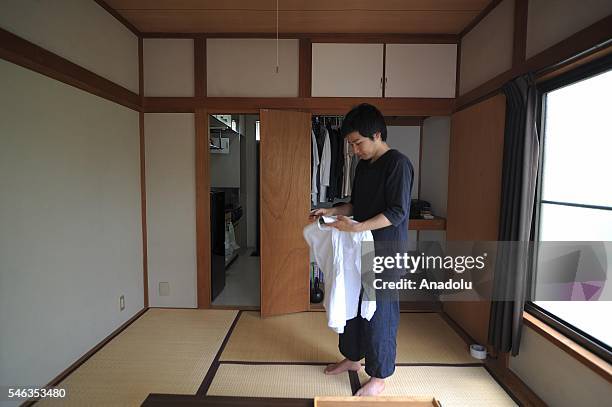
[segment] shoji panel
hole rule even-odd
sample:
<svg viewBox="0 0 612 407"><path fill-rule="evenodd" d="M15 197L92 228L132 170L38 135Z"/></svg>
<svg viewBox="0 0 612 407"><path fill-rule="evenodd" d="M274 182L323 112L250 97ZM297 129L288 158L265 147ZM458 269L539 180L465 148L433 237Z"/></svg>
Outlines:
<svg viewBox="0 0 612 407"><path fill-rule="evenodd" d="M612 1L608 0L530 0L528 12L527 41L526 54L528 58L554 45L564 39L596 22L612 13Z"/></svg>
<svg viewBox="0 0 612 407"><path fill-rule="evenodd" d="M149 294L149 302L151 307L196 307L196 228L195 205L195 126L193 114L160 113L162 114L145 114L145 147L147 210L147 239ZM167 282L169 286L169 296L159 296L159 282Z"/></svg>
<svg viewBox="0 0 612 407"><path fill-rule="evenodd" d="M134 92L138 93L138 39L133 33L94 1L56 0L52 1L28 0L1 0L0 5L0 27L67 59Z"/></svg>
<svg viewBox="0 0 612 407"><path fill-rule="evenodd" d="M499 74L511 68L512 64L514 26L514 0L504 0L494 9L475 27L463 37L461 44L460 83L460 94L466 93Z"/></svg>
<svg viewBox="0 0 612 407"><path fill-rule="evenodd" d="M174 97L189 97L194 96L194 41L190 39L143 39L143 58L144 88L145 96Z"/></svg>
<svg viewBox="0 0 612 407"><path fill-rule="evenodd" d="M384 44L351 44L313 43L312 48L312 97L382 97L382 92L381 80L383 76L383 50Z"/></svg>
<svg viewBox="0 0 612 407"><path fill-rule="evenodd" d="M277 58L276 53L276 40L272 39L207 39L207 95L211 97L298 97L299 59L299 41L295 39L284 39L279 41L279 73L275 72Z"/></svg>
<svg viewBox="0 0 612 407"><path fill-rule="evenodd" d="M505 96L500 94L454 114L451 120L451 133L449 163L447 221L447 240L497 240L498 234L505 114ZM444 304L444 310L476 340L483 345L487 342L490 302L455 302Z"/></svg>
<svg viewBox="0 0 612 407"><path fill-rule="evenodd" d="M386 53L385 76L387 80L385 91L385 97L418 97L441 98L455 98L457 44L386 44Z"/></svg>

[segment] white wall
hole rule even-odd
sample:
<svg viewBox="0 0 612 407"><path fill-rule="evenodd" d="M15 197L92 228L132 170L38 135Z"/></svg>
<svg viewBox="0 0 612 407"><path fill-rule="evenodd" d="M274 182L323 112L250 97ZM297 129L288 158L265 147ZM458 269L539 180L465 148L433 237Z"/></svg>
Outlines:
<svg viewBox="0 0 612 407"><path fill-rule="evenodd" d="M387 142L391 148L393 148L401 152L409 158L413 166L414 171L413 178L413 185L411 193L411 199L418 199L419 183L419 178L420 164L419 160L420 144L420 126L389 126L387 129ZM413 230L409 230L409 241L417 241L417 232Z"/></svg>
<svg viewBox="0 0 612 407"><path fill-rule="evenodd" d="M207 95L213 97L298 97L299 69L299 41L295 39L280 39L279 44L279 72L275 73L276 61L276 40L272 39L207 39Z"/></svg>
<svg viewBox="0 0 612 407"><path fill-rule="evenodd" d="M197 307L195 187L195 128L194 115L190 113L154 113L145 115L145 150L147 210L147 242L149 293L149 304L153 307L182 307L193 308ZM159 282L167 282L169 286L169 295L159 296Z"/></svg>
<svg viewBox="0 0 612 407"><path fill-rule="evenodd" d="M93 0L1 0L0 5L0 27L26 40L42 47L132 91L138 93L138 40L135 35Z"/></svg>
<svg viewBox="0 0 612 407"><path fill-rule="evenodd" d="M140 180L139 120L137 112L7 62L0 59L0 213L0 324L2 331L0 345L0 385L18 385L41 386L47 383L144 307ZM119 309L119 295L125 295L125 311Z"/></svg>
<svg viewBox="0 0 612 407"><path fill-rule="evenodd" d="M431 117L424 120L423 127L422 155L421 170L421 191L420 198L431 203L432 209L432 213L437 216L446 217L447 211L448 179L449 150L450 142L450 117ZM445 231L419 231L419 239L422 241L445 241Z"/></svg>
<svg viewBox="0 0 612 407"><path fill-rule="evenodd" d="M229 138L229 154L210 153L210 169L211 187L240 188L240 168L241 164L240 155L240 136L230 132L221 132L221 138ZM212 130L210 136L214 143L218 145L218 138L219 132L216 130Z"/></svg>
<svg viewBox="0 0 612 407"><path fill-rule="evenodd" d="M160 97L189 97L194 96L194 39L143 39L143 64L144 90L145 96Z"/></svg>
<svg viewBox="0 0 612 407"><path fill-rule="evenodd" d="M438 216L445 217L447 208L448 180L449 149L450 141L450 117L431 117L424 120L423 127L422 157L421 168L421 198L431 203L433 213Z"/></svg>
<svg viewBox="0 0 612 407"><path fill-rule="evenodd" d="M420 126L387 126L387 142L391 148L398 150L409 158L413 166L414 172L413 187L411 193L411 197L415 199L418 198L419 184L419 175L420 165L419 161L420 145Z"/></svg>
<svg viewBox="0 0 612 407"><path fill-rule="evenodd" d="M464 36L461 42L460 81L460 94L464 94L489 80L511 68L512 64L514 24L514 0L504 0L498 5L481 21L469 32Z"/></svg>
<svg viewBox="0 0 612 407"><path fill-rule="evenodd" d="M609 382L553 344L529 327L524 327L519 356L510 358L510 369L515 373L548 405L557 407L590 406L597 406L604 405L612 399L612 387Z"/></svg>
<svg viewBox="0 0 612 407"><path fill-rule="evenodd" d="M530 0L528 12L527 40L526 53L527 59L552 46L575 33L604 18L612 13L612 1L608 0Z"/></svg>

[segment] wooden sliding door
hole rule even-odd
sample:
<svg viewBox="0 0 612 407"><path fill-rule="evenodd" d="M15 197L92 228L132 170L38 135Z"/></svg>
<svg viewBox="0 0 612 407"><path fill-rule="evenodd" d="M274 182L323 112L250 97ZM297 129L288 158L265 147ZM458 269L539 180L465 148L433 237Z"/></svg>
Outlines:
<svg viewBox="0 0 612 407"><path fill-rule="evenodd" d="M261 313L263 317L308 310L309 304L309 252L301 231L307 224L310 207L311 177L311 114L302 112L271 110L260 110L260 207Z"/></svg>
<svg viewBox="0 0 612 407"><path fill-rule="evenodd" d="M499 94L452 115L449 162L447 222L446 237L447 241L497 241L498 234L505 119L505 95ZM487 343L490 308L490 301L481 301L465 302L445 302L443 306L445 312L467 332L473 339L482 344Z"/></svg>

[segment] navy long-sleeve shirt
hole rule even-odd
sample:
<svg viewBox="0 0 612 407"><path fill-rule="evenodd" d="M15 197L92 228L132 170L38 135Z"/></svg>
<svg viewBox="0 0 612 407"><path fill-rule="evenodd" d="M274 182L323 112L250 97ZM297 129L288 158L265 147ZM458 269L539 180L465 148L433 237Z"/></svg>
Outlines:
<svg viewBox="0 0 612 407"><path fill-rule="evenodd" d="M408 241L408 224L414 171L411 162L405 155L394 149L390 149L372 163L368 160L360 160L357 166L352 191L351 202L353 206L353 214L355 221L362 222L382 212L392 225L372 231L374 241L389 242Z"/></svg>

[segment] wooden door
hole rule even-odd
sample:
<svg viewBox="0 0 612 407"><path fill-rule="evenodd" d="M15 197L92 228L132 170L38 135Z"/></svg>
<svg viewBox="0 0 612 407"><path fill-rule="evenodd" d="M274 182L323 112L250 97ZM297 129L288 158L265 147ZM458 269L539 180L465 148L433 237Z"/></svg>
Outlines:
<svg viewBox="0 0 612 407"><path fill-rule="evenodd" d="M261 110L260 115L260 226L261 308L262 317L308 310L309 304L309 250L302 233L303 229L308 223L308 214L310 209L311 175L311 139L310 135L311 119L310 113L272 110Z"/></svg>

